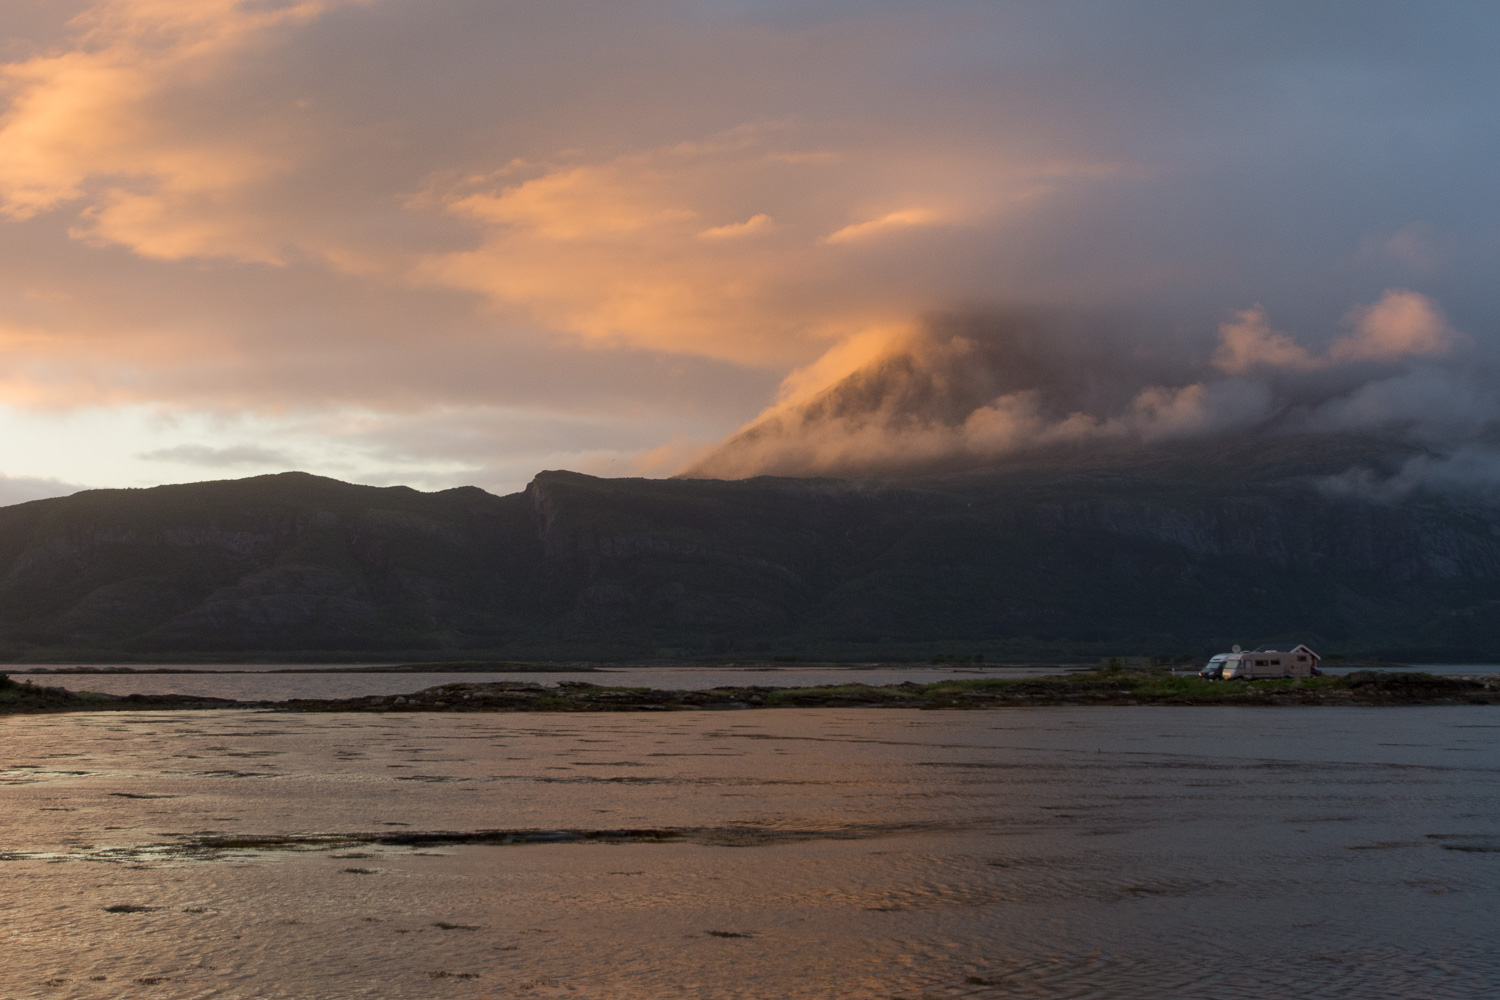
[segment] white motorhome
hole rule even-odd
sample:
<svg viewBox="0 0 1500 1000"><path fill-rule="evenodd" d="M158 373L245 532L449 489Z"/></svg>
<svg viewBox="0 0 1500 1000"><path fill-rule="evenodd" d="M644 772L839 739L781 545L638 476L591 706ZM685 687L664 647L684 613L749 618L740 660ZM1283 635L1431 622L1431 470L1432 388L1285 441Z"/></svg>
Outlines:
<svg viewBox="0 0 1500 1000"><path fill-rule="evenodd" d="M1291 645L1264 645L1248 652L1235 645L1233 652L1212 657L1202 672L1203 676L1224 679L1250 680L1317 676L1320 657L1304 644Z"/></svg>

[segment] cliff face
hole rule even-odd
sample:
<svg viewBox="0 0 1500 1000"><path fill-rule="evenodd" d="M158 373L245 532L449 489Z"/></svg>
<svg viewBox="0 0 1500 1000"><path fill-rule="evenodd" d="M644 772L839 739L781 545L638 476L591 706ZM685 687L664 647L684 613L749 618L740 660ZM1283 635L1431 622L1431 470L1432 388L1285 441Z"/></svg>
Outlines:
<svg viewBox="0 0 1500 1000"><path fill-rule="evenodd" d="M1500 654L1500 506L1478 497L1411 496L1395 504L1330 493L1318 483L1353 460L1392 461L1390 453L1328 453L1285 444L1230 455L1164 452L1013 466L957 476L882 482L822 480L603 480L566 472L541 473L523 493L500 498L469 487L432 494L354 486L298 473L135 491L98 491L0 509L0 652L13 656L331 653L596 657L745 652L864 656L960 651L1002 656L1092 655L1097 652L1196 653L1214 645L1299 637L1351 652L1489 659Z"/></svg>

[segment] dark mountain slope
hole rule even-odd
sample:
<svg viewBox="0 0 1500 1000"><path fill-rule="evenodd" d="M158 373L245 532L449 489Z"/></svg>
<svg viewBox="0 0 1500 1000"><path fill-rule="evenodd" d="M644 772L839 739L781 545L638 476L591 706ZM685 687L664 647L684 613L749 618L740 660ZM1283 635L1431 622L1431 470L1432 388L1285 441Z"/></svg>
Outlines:
<svg viewBox="0 0 1500 1000"><path fill-rule="evenodd" d="M243 480L132 490L100 490L0 509L0 638L32 646L132 650L365 650L430 647L472 641L499 644L537 617L543 600L534 583L541 556L526 501L521 495L499 498L472 487L428 495L402 487L383 489L355 486L298 472Z"/></svg>
<svg viewBox="0 0 1500 1000"><path fill-rule="evenodd" d="M1018 460L985 472L880 483L796 480L625 482L544 473L531 488L571 516L553 523L549 551L571 556L573 578L589 581L569 619L585 631L647 632L665 642L673 637L691 648L742 648L758 637L803 650L881 650L946 646L1066 655L1098 649L1184 650L1296 635L1363 652L1488 658L1500 646L1500 510L1493 504L1441 496L1413 496L1399 503L1377 502L1318 489L1328 476L1359 466L1389 473L1414 452L1385 444L1343 439L1279 440L1237 445L1084 452ZM766 613L750 631L736 603L752 595ZM728 567L758 559L764 562L747 588L750 573ZM779 621L764 604L787 610Z"/></svg>
<svg viewBox="0 0 1500 1000"><path fill-rule="evenodd" d="M1241 444L1048 454L965 474L879 482L764 478L747 480L603 480L567 472L541 472L523 494L498 498L471 488L432 494L354 486L300 474L134 491L98 491L0 509L0 643L27 657L115 653L282 652L593 657L785 652L858 657L981 650L992 656L1076 656L1115 652L1196 653L1212 646L1296 636L1352 653L1490 659L1500 654L1500 507L1492 499L1431 494L1377 501L1328 488L1328 477L1358 466L1389 475L1413 450L1355 439L1283 439Z"/></svg>

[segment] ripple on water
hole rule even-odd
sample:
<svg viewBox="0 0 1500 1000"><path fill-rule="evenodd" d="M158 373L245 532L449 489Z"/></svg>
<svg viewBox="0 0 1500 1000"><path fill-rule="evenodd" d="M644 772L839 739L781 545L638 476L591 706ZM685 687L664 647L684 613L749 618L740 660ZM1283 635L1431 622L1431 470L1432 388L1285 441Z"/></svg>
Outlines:
<svg viewBox="0 0 1500 1000"><path fill-rule="evenodd" d="M1492 708L1381 711L1132 709L987 713L804 711L763 713L748 723L689 717L376 717L155 714L4 720L8 765L0 772L1 996L300 997L562 996L613 997L1484 997L1500 995L1500 968L1488 934L1500 902L1500 730L1489 728ZM245 758L274 758L275 772L244 769Z"/></svg>

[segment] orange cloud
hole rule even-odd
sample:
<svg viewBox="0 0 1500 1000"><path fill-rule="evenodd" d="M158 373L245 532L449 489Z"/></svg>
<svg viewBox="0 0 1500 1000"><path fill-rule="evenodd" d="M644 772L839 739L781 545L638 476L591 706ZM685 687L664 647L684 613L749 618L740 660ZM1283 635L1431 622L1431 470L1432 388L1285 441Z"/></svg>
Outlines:
<svg viewBox="0 0 1500 1000"><path fill-rule="evenodd" d="M845 337L907 321L955 286L972 295L972 283L939 267L894 268L903 248L876 236L939 222L937 209L911 207L847 225L870 205L940 205L942 219L995 220L999 208L1070 177L1092 180L1112 171L1059 168L1053 151L1032 163L973 152L962 141L946 151L902 151L866 138L841 138L851 148L832 149L827 127L744 115L754 123L625 155L574 148L547 164L545 146L517 149L503 127L490 164L470 149L426 149L384 136L390 155L376 171L341 144L402 128L345 99L315 113L321 93L264 103L263 70L285 54L293 32L336 9L370 0L97 0L72 22L65 45L0 68L0 84L10 101L0 123L0 212L15 221L56 214L71 236L89 246L120 246L143 258L165 262L212 258L280 265L310 262L377 282L404 275L406 289L458 288L482 296L484 322L564 334L564 340L690 355L764 368L798 366ZM426 71L426 62L392 68L396 88L403 72ZM415 178L467 176L457 184L421 184ZM477 241L454 232L454 220L473 227ZM865 243L861 254L838 254L833 247Z"/></svg>
<svg viewBox="0 0 1500 1000"><path fill-rule="evenodd" d="M1346 319L1354 328L1352 332L1335 340L1324 357L1316 357L1286 334L1272 331L1265 309L1258 305L1235 314L1234 319L1219 326L1220 344L1213 357L1214 366L1229 374L1243 374L1258 368L1306 370L1359 361L1390 361L1408 357L1431 356L1446 353L1457 339L1438 308L1426 297L1413 291L1387 290L1377 304L1352 310Z"/></svg>
<svg viewBox="0 0 1500 1000"><path fill-rule="evenodd" d="M938 214L924 209L908 209L892 212L872 220L846 226L824 237L822 242L829 244L839 244L861 241L891 230L933 225L938 222Z"/></svg>
<svg viewBox="0 0 1500 1000"><path fill-rule="evenodd" d="M1272 331L1265 308L1257 305L1241 312L1219 327L1220 345L1213 355L1214 366L1229 374L1241 374L1259 367L1305 369L1319 366L1306 349L1296 343L1288 335Z"/></svg>
<svg viewBox="0 0 1500 1000"><path fill-rule="evenodd" d="M1355 331L1336 341L1330 348L1329 357L1335 361L1388 360L1402 357L1439 355L1447 352L1456 338L1441 312L1427 297L1415 292L1389 289L1373 306L1357 308L1348 317Z"/></svg>
<svg viewBox="0 0 1500 1000"><path fill-rule="evenodd" d="M867 330L908 323L933 297L932 274L907 270L895 281L888 263L907 251L876 236L958 217L993 221L1006 201L1035 188L1037 180L1024 164L988 163L923 177L914 164L887 164L871 177L863 160L792 155L778 149L799 139L794 129L776 124L735 128L719 135L598 161L540 167L514 161L498 172L469 178L447 189L435 185L410 204L436 205L479 229L477 248L428 254L411 273L415 281L481 293L495 310L602 345L627 345L769 367L802 363L833 343ZM873 199L870 192L897 185L913 191L927 184L945 209L908 208L838 229L831 225ZM849 256L834 249L854 242L869 243L868 252ZM746 220L705 227L704 221L729 217ZM1054 162L1043 166L1048 179L1057 177Z"/></svg>
<svg viewBox="0 0 1500 1000"><path fill-rule="evenodd" d="M745 222L704 229L702 219L725 216L724 206L751 195L768 170L805 171L807 166L765 166L761 136L739 130L716 140L674 146L599 163L557 167L522 182L505 183L506 176L471 181L481 189L438 196L450 213L480 226L482 243L476 249L429 255L415 271L416 280L479 291L500 311L516 311L551 328L571 332L598 344L623 344L758 364L783 363L806 355L809 342L827 341L829 326L853 320L855 326L879 319L891 305L886 301L851 302L856 275L829 272L805 223L772 227L770 212L756 212ZM817 294L800 294L813 274L824 282Z"/></svg>
<svg viewBox="0 0 1500 1000"><path fill-rule="evenodd" d="M772 217L764 213L760 213L753 216L744 222L728 224L710 228L702 231L698 234L698 238L712 240L737 238L763 231L771 227L773 223Z"/></svg>
<svg viewBox="0 0 1500 1000"><path fill-rule="evenodd" d="M10 99L0 126L0 213L22 220L76 201L85 203L73 234L83 239L124 245L149 257L223 256L269 262L280 260L275 242L249 211L235 206L231 194L291 168L291 149L251 130L190 128L178 123L162 104L191 95L222 72L226 64L250 54L273 31L310 21L336 6L365 0L295 0L280 4L248 4L232 0L100 0L70 22L73 47L0 67L0 86Z"/></svg>
<svg viewBox="0 0 1500 1000"><path fill-rule="evenodd" d="M92 331L0 325L0 394L8 406L38 409L60 409L134 402L147 395L164 372L177 368L199 366L210 356L223 357L223 345L202 345L196 350L184 350L183 339L170 333L146 330L116 329L111 336Z"/></svg>
<svg viewBox="0 0 1500 1000"><path fill-rule="evenodd" d="M571 241L628 236L656 226L692 221L697 215L690 209L671 204L665 192L647 176L634 175L626 162L556 171L494 193L478 193L451 202L449 211L481 221L512 226L549 241Z"/></svg>

